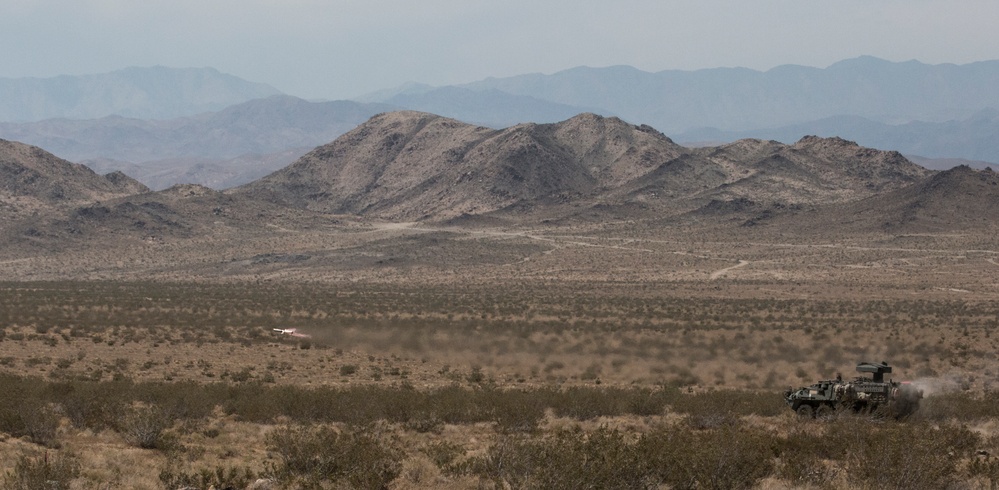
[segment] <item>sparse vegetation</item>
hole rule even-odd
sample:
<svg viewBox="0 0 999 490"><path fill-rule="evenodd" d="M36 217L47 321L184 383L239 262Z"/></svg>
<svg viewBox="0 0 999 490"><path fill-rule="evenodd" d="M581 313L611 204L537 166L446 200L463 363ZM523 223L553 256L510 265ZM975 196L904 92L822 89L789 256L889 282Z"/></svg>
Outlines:
<svg viewBox="0 0 999 490"><path fill-rule="evenodd" d="M991 443L966 427L997 418L991 379L999 370L988 347L999 310L990 302L677 298L626 287L582 292L569 289L469 290L315 286L260 286L97 282L0 285L0 319L5 326L0 372L0 431L13 437L0 443L0 452L15 456L0 468L10 481L41 470L34 455L19 464L10 442L27 443L91 468L64 478L87 485L128 481L128 469L77 451L84 437L102 437L107 448L140 448L151 473L133 488L247 487L259 478L290 487L315 488L333 484L366 488L399 485L434 487L446 480L463 489L485 484L526 488L575 488L588 482L603 488L755 488L769 480L825 488L930 488L999 479L974 451ZM782 388L850 369L852 360L885 358L906 372L936 375L920 413L903 423L845 415L821 421L798 421L779 397ZM313 335L306 350L300 340L270 334L270 328L295 328ZM909 467L889 481L880 467Z"/></svg>
<svg viewBox="0 0 999 490"><path fill-rule="evenodd" d="M34 457L23 454L18 457L12 471L7 472L4 478L4 488L8 490L38 490L42 489L63 490L70 490L72 481L81 474L81 466L76 457L69 453L57 454L44 453Z"/></svg>

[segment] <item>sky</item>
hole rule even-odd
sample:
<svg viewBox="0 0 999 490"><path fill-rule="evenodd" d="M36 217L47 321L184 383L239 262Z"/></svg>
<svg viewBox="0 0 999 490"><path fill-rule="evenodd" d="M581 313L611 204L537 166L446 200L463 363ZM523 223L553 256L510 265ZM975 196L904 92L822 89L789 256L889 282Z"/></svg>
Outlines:
<svg viewBox="0 0 999 490"><path fill-rule="evenodd" d="M737 66L763 70L786 64L820 67L866 54L893 61L961 64L999 58L999 1L987 0L500 0L0 0L0 78L41 77L103 73L131 66L210 67L253 81L267 83L286 93L310 99L344 99L414 81L438 86L529 73L551 73L579 66L629 65L649 72Z"/></svg>

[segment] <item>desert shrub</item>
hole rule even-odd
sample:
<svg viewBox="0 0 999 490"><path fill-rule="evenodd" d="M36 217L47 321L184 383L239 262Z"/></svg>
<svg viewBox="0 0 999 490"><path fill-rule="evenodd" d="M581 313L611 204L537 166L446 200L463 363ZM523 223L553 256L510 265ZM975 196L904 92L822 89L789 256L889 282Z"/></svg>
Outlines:
<svg viewBox="0 0 999 490"><path fill-rule="evenodd" d="M557 415L582 420L592 419L597 417L619 415L625 411L626 407L624 399L617 397L609 396L611 391L620 394L617 389L608 389L592 387L570 387L553 397L552 405Z"/></svg>
<svg viewBox="0 0 999 490"><path fill-rule="evenodd" d="M228 378L233 382L239 383L249 381L252 377L252 371L248 368L244 368L234 373L229 373ZM225 377L225 372L222 376Z"/></svg>
<svg viewBox="0 0 999 490"><path fill-rule="evenodd" d="M536 430L545 413L546 399L541 390L533 392L490 388L476 391L476 399L478 407L474 410L480 413L490 420L496 423L497 430L504 433L517 432L531 432Z"/></svg>
<svg viewBox="0 0 999 490"><path fill-rule="evenodd" d="M25 366L32 367L40 365L47 365L51 364L53 358L46 356L32 356L24 360Z"/></svg>
<svg viewBox="0 0 999 490"><path fill-rule="evenodd" d="M22 454L18 459L13 470L6 473L3 488L7 490L38 490L42 489L63 490L69 490L72 480L80 476L81 466L76 457L70 454L47 453L37 457L31 457Z"/></svg>
<svg viewBox="0 0 999 490"><path fill-rule="evenodd" d="M23 429L22 435L27 435L32 442L48 447L58 447L57 434L60 418L55 407L49 404L45 404L36 400L28 400L18 408L18 413Z"/></svg>
<svg viewBox="0 0 999 490"><path fill-rule="evenodd" d="M57 431L60 420L56 408L39 397L16 392L4 391L4 400L0 400L0 432L5 432L15 437L27 437L34 443L53 448L58 447Z"/></svg>
<svg viewBox="0 0 999 490"><path fill-rule="evenodd" d="M663 413L667 405L677 399L678 390L672 386L654 390L643 388L570 387L561 392L549 395L549 405L557 415L583 420L604 416L614 416L626 414L645 415L658 415Z"/></svg>
<svg viewBox="0 0 999 490"><path fill-rule="evenodd" d="M169 419L180 420L189 420L200 419L210 416L217 405L221 404L227 396L228 387L220 383L202 384L190 381L165 383L161 382L150 382L126 384L125 388L129 391L125 395L129 401L138 401L148 405L156 405Z"/></svg>
<svg viewBox="0 0 999 490"><path fill-rule="evenodd" d="M741 424L741 419L730 411L726 411L723 406L706 410L687 414L684 420L689 427L695 430L701 430L718 429L724 427L733 427Z"/></svg>
<svg viewBox="0 0 999 490"><path fill-rule="evenodd" d="M605 428L586 433L577 428L561 431L542 437L506 436L490 447L486 454L468 461L468 471L503 487L516 488L656 488L664 485L680 489L729 489L750 488L773 472L773 459L776 452L774 439L763 432L728 427L713 431L695 432L680 426L669 426L656 429L635 440L633 435Z"/></svg>
<svg viewBox="0 0 999 490"><path fill-rule="evenodd" d="M473 366L469 374L466 379L469 383L478 384L482 383L486 381L486 377L482 370L480 366Z"/></svg>
<svg viewBox="0 0 999 490"><path fill-rule="evenodd" d="M825 463L826 460L819 449L829 443L827 439L824 444L817 444L817 436L812 429L812 427L792 431L780 445L778 464L775 472L776 476L796 487L826 487L831 484L836 475L835 470ZM810 421L805 423L811 425Z"/></svg>
<svg viewBox="0 0 999 490"><path fill-rule="evenodd" d="M354 429L341 431L325 425L321 426L288 426L276 429L267 436L268 449L278 454L280 461L272 471L278 479L297 488L321 488L324 482L346 483L354 488L383 488L400 474L403 452L392 445L379 441L368 432Z"/></svg>
<svg viewBox="0 0 999 490"><path fill-rule="evenodd" d="M916 418L935 421L955 420L968 421L999 418L999 407L994 401L999 394L994 392L987 392L979 396L964 392L951 392L933 395L921 400L918 411L914 414Z"/></svg>
<svg viewBox="0 0 999 490"><path fill-rule="evenodd" d="M788 410L783 398L776 396L771 392L757 392L730 390L715 390L674 397L672 401L672 407L676 412L690 414L700 414L711 413L720 411L739 416L753 415L770 416L780 415Z"/></svg>
<svg viewBox="0 0 999 490"><path fill-rule="evenodd" d="M60 393L59 402L64 412L75 428L88 428L97 431L113 427L122 416L131 397L126 395L128 386L120 382L113 381L104 383L84 382L72 382L62 384L59 388Z"/></svg>
<svg viewBox="0 0 999 490"><path fill-rule="evenodd" d="M161 408L155 405L131 406L118 422L116 429L130 445L145 449L166 449L166 443L163 439L163 432L172 425L171 420Z"/></svg>
<svg viewBox="0 0 999 490"><path fill-rule="evenodd" d="M527 438L520 436L507 436L491 446L484 456L473 459L471 466L473 472L495 483L499 487L516 488L577 489L582 488L621 489L642 488L647 486L646 475L637 469L635 447L628 443L626 436L618 431L603 429L587 434L577 429L560 431L545 438Z"/></svg>
<svg viewBox="0 0 999 490"><path fill-rule="evenodd" d="M438 434L442 432L445 424L442 420L432 415L427 416L412 418L404 423L403 425L405 429L421 433L433 433Z"/></svg>
<svg viewBox="0 0 999 490"><path fill-rule="evenodd" d="M256 478L255 474L249 467L231 467L217 466L213 469L209 468L202 468L188 472L180 468L180 463L172 459L159 473L159 479L167 489L190 488L247 488Z"/></svg>
<svg viewBox="0 0 999 490"><path fill-rule="evenodd" d="M651 478L677 489L733 489L750 488L773 472L773 460L775 453L775 438L761 431L747 428L726 426L719 429L693 432L680 426L664 426L643 435L637 444L640 464Z"/></svg>
<svg viewBox="0 0 999 490"><path fill-rule="evenodd" d="M675 402L678 397L682 396L676 387L665 386L658 389L645 389L637 388L628 390L626 393L622 393L626 406L626 412L633 415L644 416L662 415L666 409L667 406Z"/></svg>
<svg viewBox="0 0 999 490"><path fill-rule="evenodd" d="M987 488L992 489L999 488L999 459L985 458L976 457L968 464L968 472L969 476L980 481L982 488Z"/></svg>
<svg viewBox="0 0 999 490"><path fill-rule="evenodd" d="M936 428L925 423L900 423L886 422L878 424L868 423L861 427L842 425L839 431L842 435L836 439L843 445L848 476L852 485L863 488L894 489L927 489L946 488L956 481L958 474L958 462L969 456L980 440L977 435L964 427L945 425Z"/></svg>
<svg viewBox="0 0 999 490"><path fill-rule="evenodd" d="M597 363L593 363L588 366L580 376L580 380L599 380L599 377L602 371L602 366Z"/></svg>
<svg viewBox="0 0 999 490"><path fill-rule="evenodd" d="M445 441L436 441L426 445L420 450L443 472L453 475L457 475L464 474L470 471L469 464L460 459L465 453L464 447L457 444Z"/></svg>

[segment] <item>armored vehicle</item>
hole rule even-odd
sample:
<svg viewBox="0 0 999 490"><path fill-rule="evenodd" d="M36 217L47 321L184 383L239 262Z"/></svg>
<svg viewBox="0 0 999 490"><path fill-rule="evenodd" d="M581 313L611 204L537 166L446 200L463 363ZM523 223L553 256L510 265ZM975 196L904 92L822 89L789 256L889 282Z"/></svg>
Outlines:
<svg viewBox="0 0 999 490"><path fill-rule="evenodd" d="M870 377L860 376L845 382L839 374L836 379L820 381L812 385L795 390L790 388L784 393L785 399L791 409L803 417L825 417L830 415L836 410L848 409L853 411L881 413L901 418L909 415L916 411L923 396L923 392L907 382L885 381L884 375L892 373L892 369L885 361L879 364L863 362L857 365L856 370L860 373L871 373Z"/></svg>

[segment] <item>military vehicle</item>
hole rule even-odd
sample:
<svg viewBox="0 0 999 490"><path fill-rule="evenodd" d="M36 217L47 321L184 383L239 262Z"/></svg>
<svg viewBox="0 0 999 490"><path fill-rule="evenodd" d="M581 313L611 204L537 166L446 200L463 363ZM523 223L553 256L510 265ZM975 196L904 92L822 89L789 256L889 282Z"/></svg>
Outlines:
<svg viewBox="0 0 999 490"><path fill-rule="evenodd" d="M884 375L892 372L892 368L885 362L879 363L860 362L855 369L861 373L871 373L870 377L860 376L846 382L838 374L836 379L820 381L812 385L795 390L790 388L784 393L785 399L792 410L806 418L831 416L836 410L851 410L857 412L879 413L900 418L906 417L916 411L923 396L923 392L907 382L885 381Z"/></svg>

